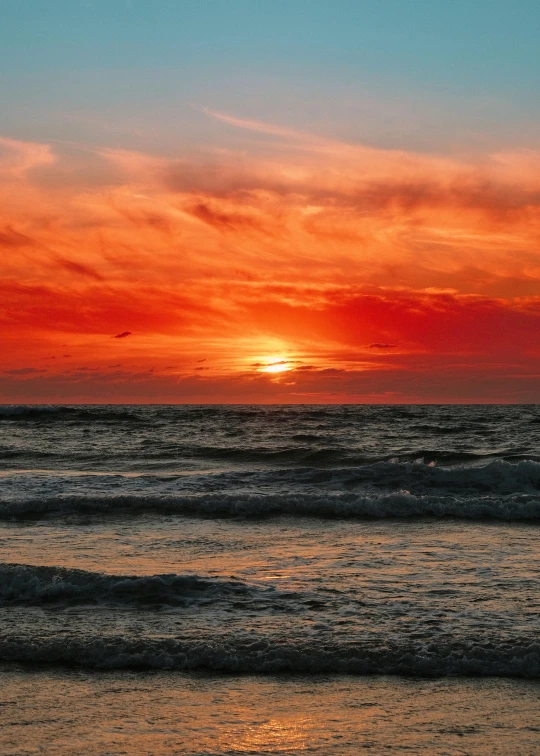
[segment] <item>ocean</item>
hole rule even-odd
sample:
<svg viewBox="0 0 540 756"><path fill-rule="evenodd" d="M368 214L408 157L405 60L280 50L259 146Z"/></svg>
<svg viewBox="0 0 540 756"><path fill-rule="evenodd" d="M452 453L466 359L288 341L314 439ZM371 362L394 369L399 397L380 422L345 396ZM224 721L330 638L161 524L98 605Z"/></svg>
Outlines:
<svg viewBox="0 0 540 756"><path fill-rule="evenodd" d="M87 406L0 406L0 753L4 756L27 754L355 754L360 751L438 754L540 754L540 581L540 406L441 406L308 405L300 406Z"/></svg>

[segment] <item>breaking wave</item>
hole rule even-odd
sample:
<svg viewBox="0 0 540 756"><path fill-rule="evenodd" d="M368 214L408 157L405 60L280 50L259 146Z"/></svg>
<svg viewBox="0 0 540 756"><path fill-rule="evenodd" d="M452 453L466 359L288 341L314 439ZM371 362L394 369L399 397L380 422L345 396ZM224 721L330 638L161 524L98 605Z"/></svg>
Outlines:
<svg viewBox="0 0 540 756"><path fill-rule="evenodd" d="M211 494L176 496L107 496L39 498L20 501L0 502L0 519L15 520L38 518L52 518L80 515L92 517L109 516L133 516L148 513L187 515L206 518L218 517L259 518L278 516L312 517L349 519L430 517L474 520L491 519L510 521L540 521L540 496L521 494L504 497L488 495L471 497L416 495L403 491L389 494L361 494L349 493L320 495L304 494L265 495L261 494Z"/></svg>
<svg viewBox="0 0 540 756"><path fill-rule="evenodd" d="M6 474L0 483L0 519L51 518L78 514L93 517L108 515L126 516L150 513L189 515L201 517L266 517L283 515L327 518L450 517L467 519L540 520L540 463L530 460L512 463L497 459L483 465L436 466L420 460L407 464L395 460L352 468L319 469L310 468L229 472L201 475L173 475L147 474L134 476L90 474Z"/></svg>
<svg viewBox="0 0 540 756"><path fill-rule="evenodd" d="M0 605L60 603L64 604L87 603L106 603L123 604L138 603L167 604L185 606L201 602L208 603L224 598L233 598L252 593L258 590L239 581L211 579L189 574L185 575L167 574L147 576L112 575L82 570L48 566L36 566L0 563Z"/></svg>
<svg viewBox="0 0 540 756"><path fill-rule="evenodd" d="M328 641L215 637L208 641L124 637L90 638L65 637L48 640L11 636L0 639L0 660L23 663L41 663L79 666L97 669L141 669L196 670L236 674L269 674L288 673L307 674L336 673L356 675L404 675L428 677L463 676L493 676L538 679L540 675L540 645L534 641L504 643L471 640L453 644L436 643L390 642L379 645Z"/></svg>
<svg viewBox="0 0 540 756"><path fill-rule="evenodd" d="M440 466L422 456L413 462L401 462L396 459L363 466L355 469L348 477L349 482L358 484L410 489L414 487L415 491L439 489L445 491L455 491L472 493L485 492L508 494L517 492L540 493L540 463L530 459L513 462L500 459L495 459L483 464L463 464L452 466Z"/></svg>

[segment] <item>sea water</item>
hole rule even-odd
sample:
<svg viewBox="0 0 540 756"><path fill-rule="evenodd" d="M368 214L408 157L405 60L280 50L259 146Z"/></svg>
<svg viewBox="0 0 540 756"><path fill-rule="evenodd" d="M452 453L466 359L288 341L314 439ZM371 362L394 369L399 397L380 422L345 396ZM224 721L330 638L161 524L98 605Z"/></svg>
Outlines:
<svg viewBox="0 0 540 756"><path fill-rule="evenodd" d="M540 672L540 408L530 406L345 406L152 406L0 407L0 753L5 754L184 754L285 753L352 754L364 749L418 753L540 753L540 713L537 701Z"/></svg>

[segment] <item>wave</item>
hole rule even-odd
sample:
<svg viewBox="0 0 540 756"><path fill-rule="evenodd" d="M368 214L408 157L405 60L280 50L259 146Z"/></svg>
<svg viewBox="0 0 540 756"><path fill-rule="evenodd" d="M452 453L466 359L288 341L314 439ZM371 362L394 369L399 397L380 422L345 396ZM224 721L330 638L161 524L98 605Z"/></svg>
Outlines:
<svg viewBox="0 0 540 756"><path fill-rule="evenodd" d="M331 485L346 491L357 488L414 492L416 494L432 492L470 494L488 493L505 495L519 492L540 495L540 462L531 459L512 461L493 459L487 462L480 459L468 464L439 465L428 457L420 457L411 462L393 458L353 467L318 468L312 467L284 469L276 469L269 472L259 470L255 474L266 484L279 484L300 483L304 485Z"/></svg>
<svg viewBox="0 0 540 756"><path fill-rule="evenodd" d="M540 462L533 459L518 460L492 459L488 461L477 459L473 462L450 465L439 465L428 457L417 458L413 461L402 461L395 457L351 467L320 467L316 466L201 470L191 467L189 478L183 477L183 469L181 465L171 470L156 472L154 468L146 469L144 465L135 472L138 480L149 482L162 480L192 481L197 480L199 485L205 481L211 486L218 484L221 491L230 487L263 485L266 490L271 486L281 490L297 486L332 486L334 490L350 490L355 488L404 490L425 493L438 489L442 492L494 493L509 494L517 492L540 493ZM69 475L61 470L37 470L43 477L29 478L33 470L9 470L3 476L11 476L9 489L16 493L15 477L24 483L25 490L30 490L47 480L54 481L65 493L68 482L87 475L91 472L92 478L86 477L84 483L87 490L91 481L110 480L111 472L83 469L69 471ZM163 446L159 451L147 453L146 459L161 459L170 448ZM124 473L119 469L113 473L119 479L126 475L125 482L133 478L134 471ZM0 447L0 453L17 455L23 452L6 450ZM52 455L54 451L39 452L44 457ZM94 452L93 456L102 458L103 453ZM70 457L72 462L77 461L77 454ZM109 467L115 462L108 458Z"/></svg>
<svg viewBox="0 0 540 756"><path fill-rule="evenodd" d="M185 575L169 574L146 576L112 575L76 569L46 566L38 566L2 563L0 567L0 605L31 605L51 603L74 604L84 603L143 604L165 604L179 606L186 606L196 603L209 603L222 599L236 599L242 596L249 596L258 591L266 594L266 590L251 587L241 581L212 579L190 574Z"/></svg>
<svg viewBox="0 0 540 756"><path fill-rule="evenodd" d="M345 467L351 470L359 470L359 477L370 477L373 471L374 479L382 468L374 469L376 465L402 465L447 466L455 470L461 465L479 465L494 462L539 462L540 458L529 451L517 452L505 449L483 453L431 448L413 448L408 453L375 455L362 453L358 450L339 447L319 446L284 446L279 448L248 446L216 445L209 446L180 443L153 436L141 439L139 448L131 449L127 455L125 448L119 445L107 451L106 459L120 467L129 459L130 467L143 469L147 466L162 465L170 469L186 464L203 466L214 463L237 467L256 465L266 469L285 470L290 467L300 470L311 467L323 470L338 470ZM46 459L55 460L61 465L103 462L103 453L75 447L69 449L50 447L46 448L16 447L1 445L0 450L0 461L10 459L27 459L30 466L33 460ZM116 415L92 415L92 421L109 427L109 420L113 424L120 418ZM143 425L146 420L127 415L122 418L130 423ZM402 467L408 475L420 476L418 470ZM384 472L393 478L398 469L390 467ZM296 441L301 436L305 443L311 437L296 433ZM79 424L81 418L73 417L74 428Z"/></svg>
<svg viewBox="0 0 540 756"><path fill-rule="evenodd" d="M469 497L414 495L406 491L385 494L358 494L350 493L321 495L309 494L199 494L179 496L91 496L40 498L0 503L0 520L15 520L45 518L59 518L75 515L90 517L117 516L133 516L152 513L167 515L186 515L205 518L260 518L282 516L347 519L432 517L477 520L489 519L509 521L540 521L540 495L517 494L509 497L481 496Z"/></svg>
<svg viewBox="0 0 540 756"><path fill-rule="evenodd" d="M114 422L121 421L140 421L141 419L136 413L123 409L116 409L112 407L96 406L95 408L71 406L47 405L0 405L0 422L45 422L60 422L68 420L77 422L108 421Z"/></svg>
<svg viewBox="0 0 540 756"><path fill-rule="evenodd" d="M380 462L358 468L349 479L351 483L370 484L377 486L382 485L409 489L414 487L415 492L438 489L450 492L456 491L473 493L484 492L503 494L509 494L517 492L540 493L540 464L537 460L528 459L511 462L503 459L494 459L486 463L481 464L479 459L476 463L450 466L439 466L426 454L412 462L402 462L395 458L385 462Z"/></svg>
<svg viewBox="0 0 540 756"><path fill-rule="evenodd" d="M236 637L230 638L214 637L210 640L136 638L121 636L100 637L92 639L64 636L57 639L29 638L8 636L0 639L0 660L10 662L55 664L87 667L101 670L130 668L135 669L194 670L234 674L272 674L287 673L300 674L401 675L431 677L462 676L492 676L540 679L540 644L530 640L507 642L469 640L452 643L389 642L379 646L354 642L343 642Z"/></svg>
<svg viewBox="0 0 540 756"><path fill-rule="evenodd" d="M106 515L126 516L146 513L183 514L204 517L263 517L283 515L332 518L365 518L434 516L469 519L540 520L540 463L531 460L514 463L498 460L482 465L439 466L419 460L414 463L404 463L393 460L352 468L319 469L314 467L239 471L166 476L148 473L141 476L65 474L8 474L0 480L1 488L7 495L0 499L0 519L51 518L74 514L95 517Z"/></svg>
<svg viewBox="0 0 540 756"><path fill-rule="evenodd" d="M318 448L291 446L285 446L281 448L234 447L230 446L188 446L177 450L185 457L241 463L283 464L288 465L295 464L300 466L311 465L344 465L357 466L372 461L369 456L356 453L337 447L328 447Z"/></svg>
<svg viewBox="0 0 540 756"><path fill-rule="evenodd" d="M316 445L312 446L294 446L268 447L247 445L243 446L223 445L225 446L169 443L161 445L153 451L145 452L144 457L148 459L174 459L207 460L239 464L254 464L282 466L333 468L341 466L352 468L396 461L406 464L427 460L436 464L456 465L462 463L475 463L493 459L510 457L515 460L523 461L531 458L531 454L518 455L505 450L487 453L458 451L450 449L424 448L417 448L399 456L387 454L382 455L364 454L357 450L337 445L333 446ZM314 441L315 437L306 434L295 434L291 440Z"/></svg>

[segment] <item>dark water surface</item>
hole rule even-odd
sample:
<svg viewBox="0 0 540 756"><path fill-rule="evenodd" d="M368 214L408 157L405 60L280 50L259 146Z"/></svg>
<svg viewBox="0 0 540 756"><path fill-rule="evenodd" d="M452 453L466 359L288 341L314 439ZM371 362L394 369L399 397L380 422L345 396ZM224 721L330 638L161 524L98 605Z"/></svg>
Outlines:
<svg viewBox="0 0 540 756"><path fill-rule="evenodd" d="M0 654L9 697L0 714L8 754L38 753L40 737L46 738L48 753L354 753L357 746L431 753L533 753L540 725L531 702L540 674L540 408L533 406L142 406L4 407L0 407ZM142 733L140 717L143 706L155 723L162 715L169 738L153 733L154 752ZM198 729L170 705L171 696L190 701L204 724ZM103 728L114 710L118 738L103 735L101 750L90 745L92 728ZM43 686L50 690L59 731L46 724ZM140 696L131 741L123 728L132 701ZM25 744L19 716L23 697L29 710ZM71 723L60 711L65 702L80 712ZM244 703L240 717L237 690L261 706ZM160 712L158 690L169 703ZM499 750L507 734L512 751ZM414 697L404 694L415 678ZM85 692L96 699L91 711Z"/></svg>

